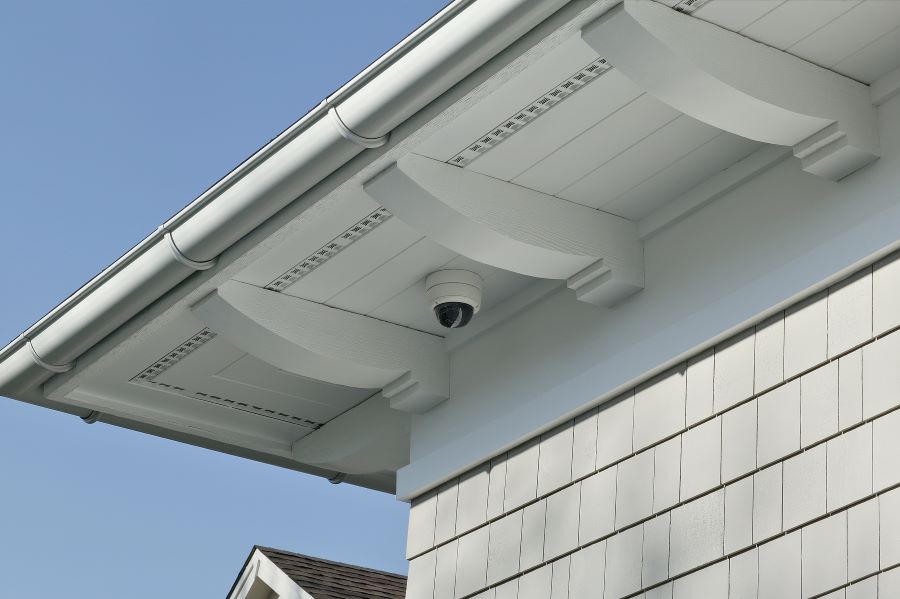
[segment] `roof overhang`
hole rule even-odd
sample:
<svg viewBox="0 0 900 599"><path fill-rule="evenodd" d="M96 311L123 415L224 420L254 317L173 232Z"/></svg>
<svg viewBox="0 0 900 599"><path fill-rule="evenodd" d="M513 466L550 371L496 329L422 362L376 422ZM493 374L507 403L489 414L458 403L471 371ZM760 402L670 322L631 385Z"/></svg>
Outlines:
<svg viewBox="0 0 900 599"><path fill-rule="evenodd" d="M644 246L648 239L794 153L802 169L825 181L838 181L876 159L880 153L875 105L897 93L899 77L890 73L869 85L659 3L574 0L457 0L244 163L0 352L0 389L5 395L67 412L323 476L391 492L396 471L409 461L410 426L418 415L436 412L453 393L451 368L468 343L561 288L590 309L609 310L646 294ZM421 288L425 275L442 268L474 270L485 283L483 312L468 328L448 333L433 322Z"/></svg>

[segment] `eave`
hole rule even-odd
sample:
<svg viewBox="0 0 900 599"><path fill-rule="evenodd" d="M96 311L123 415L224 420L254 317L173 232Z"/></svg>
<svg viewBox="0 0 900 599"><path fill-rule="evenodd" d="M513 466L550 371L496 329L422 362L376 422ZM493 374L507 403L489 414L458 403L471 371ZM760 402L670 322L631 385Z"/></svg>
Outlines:
<svg viewBox="0 0 900 599"><path fill-rule="evenodd" d="M794 151L821 180L841 178L876 157L867 127L875 111L869 102L848 101L831 120L852 123L848 130L828 125L825 138L803 128L829 120L829 108L810 103L810 114L798 116L797 139L765 138L766 118L755 119L759 131L748 131L737 116L678 106L669 89L651 90L654 77L627 63L629 40L596 33L624 19L643 20L616 2L504 0L503 2L456 2L234 171L0 353L0 389L9 396L107 422L381 490L393 490L394 474L409 458L410 413L427 414L450 396L449 360L468 343L549 296L572 298L601 318L622 304L621 315L655 290L645 289L643 244L789 156L782 146L760 145L757 140L794 145ZM497 297L469 328L447 336L433 324L412 283L446 261L497 275L487 289ZM484 134L540 94L542 99L598 61L605 48L622 55L622 68L609 69L574 98L485 153L472 150ZM187 361L160 380L138 380L149 365L184 346L199 331L209 329L218 339L195 355L219 354L220 362ZM711 93L731 94L735 89L790 121L796 91L774 98L695 63L699 78L712 77ZM240 384L262 399L254 404L183 384L202 376L216 385ZM328 245L384 208L393 216L331 255ZM394 285L409 292L405 300L378 311L373 297ZM304 280L291 274L321 249L329 262ZM896 92L890 75L872 86L881 102ZM844 164L844 138L864 141L867 159L855 150ZM816 78L858 91L866 87L819 71ZM567 159L528 154L539 140ZM800 59L780 53L787 71L807 68ZM311 388L307 403L284 390L292 386ZM656 56L685 54L669 39ZM577 163L579 138L595 156ZM719 32L722 45L745 43L730 32ZM521 172L508 171L513 156L522 160ZM532 430L552 423L533 420ZM413 351L380 352L386 346ZM262 376L269 387L253 387Z"/></svg>

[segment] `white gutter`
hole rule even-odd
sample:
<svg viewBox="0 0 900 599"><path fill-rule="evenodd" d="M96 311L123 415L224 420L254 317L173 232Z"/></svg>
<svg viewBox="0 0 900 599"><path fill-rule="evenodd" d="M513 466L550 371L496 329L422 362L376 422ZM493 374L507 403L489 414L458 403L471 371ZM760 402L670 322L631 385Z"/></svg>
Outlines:
<svg viewBox="0 0 900 599"><path fill-rule="evenodd" d="M456 0L186 207L149 236L0 351L0 394L15 397L33 390L55 374L71 370L79 356L196 271L210 268L221 253L361 152L385 144L391 131L564 5L570 0Z"/></svg>

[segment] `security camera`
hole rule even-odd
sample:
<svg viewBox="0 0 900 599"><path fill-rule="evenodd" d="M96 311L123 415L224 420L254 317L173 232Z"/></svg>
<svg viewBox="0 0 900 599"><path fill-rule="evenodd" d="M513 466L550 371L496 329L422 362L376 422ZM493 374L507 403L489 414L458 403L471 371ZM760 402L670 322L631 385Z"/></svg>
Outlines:
<svg viewBox="0 0 900 599"><path fill-rule="evenodd" d="M475 273L464 270L441 270L431 274L426 278L425 287L426 298L438 321L444 328L460 328L466 326L474 314L480 310L482 296L481 287L483 282L480 276Z"/></svg>

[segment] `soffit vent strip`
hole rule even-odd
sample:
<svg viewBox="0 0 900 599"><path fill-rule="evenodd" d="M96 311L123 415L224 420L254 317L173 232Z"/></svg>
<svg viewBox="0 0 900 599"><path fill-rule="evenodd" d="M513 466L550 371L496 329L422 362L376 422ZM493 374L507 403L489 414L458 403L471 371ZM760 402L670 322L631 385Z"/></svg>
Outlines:
<svg viewBox="0 0 900 599"><path fill-rule="evenodd" d="M675 10L685 13L691 13L711 0L681 0L672 6Z"/></svg>
<svg viewBox="0 0 900 599"><path fill-rule="evenodd" d="M482 135L474 142L451 158L448 163L455 166L464 167L485 154L538 118L597 79L613 67L605 58L598 58L590 63L520 110L489 131Z"/></svg>
<svg viewBox="0 0 900 599"><path fill-rule="evenodd" d="M153 382L154 379L206 343L216 337L216 333L207 328L202 329L158 359L130 380L137 382Z"/></svg>
<svg viewBox="0 0 900 599"><path fill-rule="evenodd" d="M265 286L265 289L279 292L286 289L321 266L326 262L358 240L391 218L392 214L386 209L382 207L374 211L323 246L296 264Z"/></svg>
<svg viewBox="0 0 900 599"><path fill-rule="evenodd" d="M207 393L189 389L177 385L153 381L132 381L136 384L156 388L160 388L168 392L176 394L182 397L198 400L232 409L260 417L264 417L315 430L321 427L322 423L269 408L229 398L216 394Z"/></svg>
<svg viewBox="0 0 900 599"><path fill-rule="evenodd" d="M217 334L208 328L204 328L199 331L155 361L130 380L134 384L150 386L157 388L161 388L179 395L219 405L259 416L267 417L316 430L323 424L309 419L213 394L187 389L177 385L159 382L155 380L159 376L205 344L215 338Z"/></svg>

